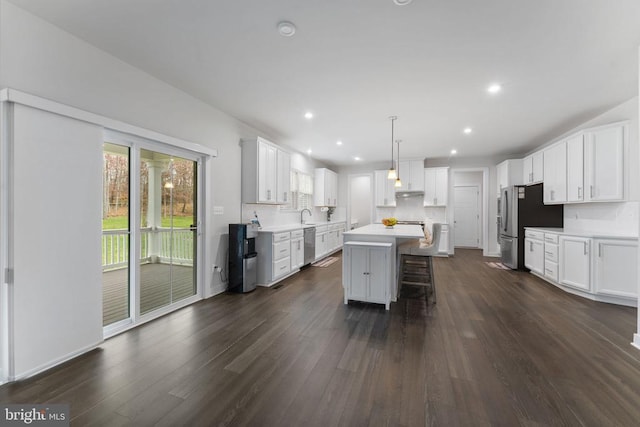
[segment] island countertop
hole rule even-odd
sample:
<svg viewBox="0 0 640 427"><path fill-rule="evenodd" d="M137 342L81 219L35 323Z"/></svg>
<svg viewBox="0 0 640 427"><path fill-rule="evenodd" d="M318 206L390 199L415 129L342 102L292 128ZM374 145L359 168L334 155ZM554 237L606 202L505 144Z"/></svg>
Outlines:
<svg viewBox="0 0 640 427"><path fill-rule="evenodd" d="M410 225L398 224L391 228L387 228L382 224L371 224L352 230L343 233L344 236L349 236L351 241L360 236L376 236L394 238L409 238L416 239L424 237L423 231L420 225Z"/></svg>

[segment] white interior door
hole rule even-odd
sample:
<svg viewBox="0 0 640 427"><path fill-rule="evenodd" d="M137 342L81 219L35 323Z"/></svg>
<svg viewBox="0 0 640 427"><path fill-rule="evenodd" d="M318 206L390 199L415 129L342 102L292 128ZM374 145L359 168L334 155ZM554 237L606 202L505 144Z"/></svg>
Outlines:
<svg viewBox="0 0 640 427"><path fill-rule="evenodd" d="M456 247L469 247L476 248L480 246L479 232L480 228L479 188L476 186L456 186L454 189L454 243Z"/></svg>

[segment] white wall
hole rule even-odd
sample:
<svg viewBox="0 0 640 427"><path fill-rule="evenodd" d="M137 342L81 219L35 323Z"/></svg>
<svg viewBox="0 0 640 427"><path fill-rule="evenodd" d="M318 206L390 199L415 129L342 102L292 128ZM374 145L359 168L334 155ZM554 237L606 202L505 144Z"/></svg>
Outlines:
<svg viewBox="0 0 640 427"><path fill-rule="evenodd" d="M211 217L206 237L206 251L210 256L208 262L224 265L228 224L241 220L240 179L240 139L261 136L269 137L221 112L28 13L3 0L0 5L0 87L9 87L168 135L198 143L218 150L218 157L213 160L213 180L207 183L214 205L224 207L224 214ZM209 275L205 288L205 297L225 289L218 275Z"/></svg>

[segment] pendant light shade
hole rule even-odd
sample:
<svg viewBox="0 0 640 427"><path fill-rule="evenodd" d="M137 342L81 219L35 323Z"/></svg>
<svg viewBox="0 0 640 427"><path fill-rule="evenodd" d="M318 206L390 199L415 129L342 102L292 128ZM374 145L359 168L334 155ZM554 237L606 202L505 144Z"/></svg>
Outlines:
<svg viewBox="0 0 640 427"><path fill-rule="evenodd" d="M397 173L397 178L394 185L397 188L402 187L402 183L400 177L399 159L400 155L399 152L399 148L401 140L397 140L396 143L398 147L397 152L398 150Z"/></svg>
<svg viewBox="0 0 640 427"><path fill-rule="evenodd" d="M388 174L387 178L390 180L396 180L397 176L396 171L394 167L394 155L393 157L394 151L394 122L397 118L397 116L390 116L391 124L391 145L392 149L391 166L389 170L388 169Z"/></svg>

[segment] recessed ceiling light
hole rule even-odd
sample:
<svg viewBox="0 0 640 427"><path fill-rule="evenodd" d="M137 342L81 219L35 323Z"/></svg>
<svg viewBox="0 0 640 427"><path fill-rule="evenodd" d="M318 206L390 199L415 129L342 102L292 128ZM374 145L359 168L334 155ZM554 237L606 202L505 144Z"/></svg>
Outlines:
<svg viewBox="0 0 640 427"><path fill-rule="evenodd" d="M306 154L312 154L312 150L310 149L309 148L306 152L308 153Z"/></svg>
<svg viewBox="0 0 640 427"><path fill-rule="evenodd" d="M342 141L338 140L336 143L336 145L341 146L343 144Z"/></svg>
<svg viewBox="0 0 640 427"><path fill-rule="evenodd" d="M411 0L393 0L394 3L399 6L402 6L410 4L413 1Z"/></svg>
<svg viewBox="0 0 640 427"><path fill-rule="evenodd" d="M360 157L356 156L354 158L355 161L359 161L362 159Z"/></svg>
<svg viewBox="0 0 640 427"><path fill-rule="evenodd" d="M288 21L282 21L278 23L278 31L280 35L286 37L290 37L294 35L296 31L296 26L292 23Z"/></svg>
<svg viewBox="0 0 640 427"><path fill-rule="evenodd" d="M308 119L312 119L314 116L312 112L306 112L304 115L305 118Z"/></svg>
<svg viewBox="0 0 640 427"><path fill-rule="evenodd" d="M468 127L467 127L463 129L463 133L466 134L471 134L472 132L472 128Z"/></svg>
<svg viewBox="0 0 640 427"><path fill-rule="evenodd" d="M453 155L457 154L457 150L456 149L452 149L450 152L452 156Z"/></svg>
<svg viewBox="0 0 640 427"><path fill-rule="evenodd" d="M496 94L500 92L502 89L501 85L496 83L495 83L488 86L487 91L492 94Z"/></svg>

